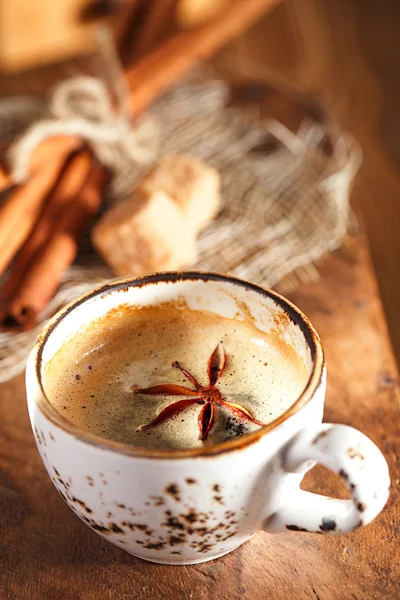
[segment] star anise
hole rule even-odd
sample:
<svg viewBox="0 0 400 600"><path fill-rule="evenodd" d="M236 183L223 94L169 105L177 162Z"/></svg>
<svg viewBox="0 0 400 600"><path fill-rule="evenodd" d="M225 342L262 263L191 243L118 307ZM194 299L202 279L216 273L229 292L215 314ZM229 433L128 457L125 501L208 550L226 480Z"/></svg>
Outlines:
<svg viewBox="0 0 400 600"><path fill-rule="evenodd" d="M224 349L220 350L219 343L208 360L207 374L208 380L208 385L204 386L200 384L194 376L180 365L178 361L172 362L172 367L179 370L193 385L195 389L191 389L177 384L162 384L143 389L133 389L135 393L149 395L194 396L194 397L179 400L167 406L149 423L140 427L141 432L164 422L195 404L203 405L198 416L198 423L201 440L205 440L212 427L215 416L215 406L222 406L229 410L235 417L246 420L263 427L264 424L254 418L248 410L241 405L224 400L216 385L224 370L226 363L226 355Z"/></svg>

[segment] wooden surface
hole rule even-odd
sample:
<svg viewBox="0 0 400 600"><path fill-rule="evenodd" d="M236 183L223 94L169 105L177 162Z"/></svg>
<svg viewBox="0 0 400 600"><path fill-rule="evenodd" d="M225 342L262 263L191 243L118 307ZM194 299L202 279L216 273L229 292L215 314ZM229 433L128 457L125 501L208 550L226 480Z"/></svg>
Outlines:
<svg viewBox="0 0 400 600"><path fill-rule="evenodd" d="M285 0L248 33L241 36L220 54L219 63L229 67L231 71L293 86L320 98L328 111L341 127L352 133L361 144L364 160L352 194L363 214L374 264L396 357L400 363L400 237L398 232L400 219L400 69L399 35L400 7L398 0Z"/></svg>
<svg viewBox="0 0 400 600"><path fill-rule="evenodd" d="M41 463L30 429L25 401L23 376L0 386L0 546L0 600L99 600L103 599L120 600L215 600L265 600L282 599L353 600L398 598L400 592L399 519L400 471L397 459L400 452L398 432L399 412L398 376L364 237L360 235L352 241L351 250L341 250L328 257L321 266L322 279L319 283L300 288L292 298L311 319L320 333L326 350L328 367L327 421L346 423L360 428L382 448L389 462L393 484L389 504L373 524L352 534L335 538L292 532L275 536L259 533L250 541L229 555L211 563L185 567L171 567L151 564L132 557L108 543L86 527L70 510L56 492ZM335 477L320 467L307 475L306 488L335 496L344 494L344 485ZM293 123L305 112L270 90L264 103L264 113L274 115L278 112Z"/></svg>
<svg viewBox="0 0 400 600"><path fill-rule="evenodd" d="M389 462L393 484L389 504L373 524L352 534L334 538L294 532L273 536L261 533L229 555L211 563L186 567L171 567L151 564L132 557L108 543L86 527L69 509L55 490L40 460L29 426L22 376L0 387L0 511L0 598L6 600L103 600L180 600L274 600L342 600L383 600L399 598L400 588L399 523L400 480L398 423L399 419L398 377L388 339L382 311L364 240L360 236L351 255L340 251L329 257L322 268L323 280L297 292L292 298L311 318L321 335L326 350L328 369L328 392L325 420L346 423L360 428L382 448ZM336 495L344 490L339 481L321 467L307 475L307 489Z"/></svg>
<svg viewBox="0 0 400 600"><path fill-rule="evenodd" d="M337 251L321 265L321 282L301 288L291 297L314 323L322 338L327 355L328 387L325 421L348 423L361 429L380 446L389 462L393 487L388 505L373 524L354 533L335 538L293 532L274 536L260 533L236 551L212 563L187 567L169 567L147 563L132 557L101 539L74 516L54 489L39 458L29 427L22 376L0 387L0 600L159 600L239 600L348 600L384 600L400 598L399 509L400 492L399 401L398 377L378 291L364 236L353 239L352 250ZM399 180L388 150L392 132L381 135L380 122L385 87L379 78L367 78L363 54L353 56L357 68L352 73L343 48L356 46L360 39L352 37L359 22L366 23L373 13L372 3L363 3L365 16L352 0L337 2L306 0L302 14L297 13L291 0L218 58L232 65L232 56L258 59L280 71L278 76L263 66L255 75L279 81L286 75L310 92L320 92L339 120L356 134L363 144L366 163L358 177L352 196L366 218L377 265L386 258L382 290L388 281L396 298L397 283L393 276L397 258L390 253L399 239L396 234L395 201ZM298 106L270 91L265 97L264 112L294 124L303 114ZM346 493L340 481L321 467L308 474L305 487L317 492L335 495ZM242 64L236 57L233 62L236 73ZM389 318L396 324L398 315L393 311ZM333 31L339 42L332 46ZM336 69L324 71L323 64ZM24 84L14 80L16 87Z"/></svg>

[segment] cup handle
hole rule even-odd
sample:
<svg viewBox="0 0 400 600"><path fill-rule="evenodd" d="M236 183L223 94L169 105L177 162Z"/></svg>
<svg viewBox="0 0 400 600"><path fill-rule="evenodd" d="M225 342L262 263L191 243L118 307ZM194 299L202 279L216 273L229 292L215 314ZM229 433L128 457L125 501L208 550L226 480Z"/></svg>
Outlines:
<svg viewBox="0 0 400 600"><path fill-rule="evenodd" d="M276 533L288 530L333 534L349 532L371 522L381 511L385 505L389 496L390 484L388 465L382 453L368 437L354 428L344 425L323 424L316 427L307 428L290 441L283 456L282 467L287 473L301 473L317 462L343 477L352 497L346 500L327 497L302 490L296 485L295 489L283 488L284 499L280 507L264 524L264 530L270 533Z"/></svg>

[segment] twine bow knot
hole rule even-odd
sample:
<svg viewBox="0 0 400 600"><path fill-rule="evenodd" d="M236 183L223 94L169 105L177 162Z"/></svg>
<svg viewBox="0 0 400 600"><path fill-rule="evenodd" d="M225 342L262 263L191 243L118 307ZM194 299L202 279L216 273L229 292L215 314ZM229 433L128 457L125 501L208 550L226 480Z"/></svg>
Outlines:
<svg viewBox="0 0 400 600"><path fill-rule="evenodd" d="M129 191L129 172L133 164L148 164L155 160L159 144L158 127L153 118L145 117L133 123L126 107L125 98L116 98L115 107L105 84L97 78L85 76L78 76L63 81L56 86L50 99L48 108L50 116L33 124L13 146L10 153L11 173L15 183L22 182L28 178L30 156L36 146L45 139L57 135L77 136L89 143L100 162L110 169L113 174L111 185L111 192L114 197L120 197Z"/></svg>

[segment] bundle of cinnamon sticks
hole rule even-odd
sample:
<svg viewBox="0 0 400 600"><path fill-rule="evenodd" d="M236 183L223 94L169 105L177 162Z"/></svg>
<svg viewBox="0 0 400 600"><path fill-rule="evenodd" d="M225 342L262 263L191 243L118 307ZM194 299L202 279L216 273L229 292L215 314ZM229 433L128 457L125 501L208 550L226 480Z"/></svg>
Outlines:
<svg viewBox="0 0 400 600"><path fill-rule="evenodd" d="M7 271L5 282L0 288L0 329L26 329L34 325L38 316L56 292L64 271L73 261L77 253L79 237L99 210L107 177L106 170L95 161L90 150L77 137L55 136L41 143L34 151L31 161L29 179L23 185L13 186L8 174L0 171L0 278ZM213 19L204 21L204 11L188 12L189 2L182 2L179 13L182 26L187 25L188 31L178 31L160 45L148 52L160 34L160 29L176 0L164 0L146 4L147 24L135 38L132 48L132 32L129 26L126 32L130 42L130 58L135 63L126 70L126 80L132 91L132 113L139 114L173 82L191 68L197 60L206 58L250 25L280 0L236 0L228 2L219 1L220 9L212 12Z"/></svg>
<svg viewBox="0 0 400 600"><path fill-rule="evenodd" d="M58 288L63 272L73 261L77 252L79 238L100 208L106 177L105 170L95 161L90 150L75 138L53 137L43 142L35 149L30 167L30 176L27 182L14 188L0 205L0 276L9 267L6 279L0 291L0 324L3 329L27 329L34 325L39 314L46 306ZM8 185L7 176L3 174L1 185Z"/></svg>

